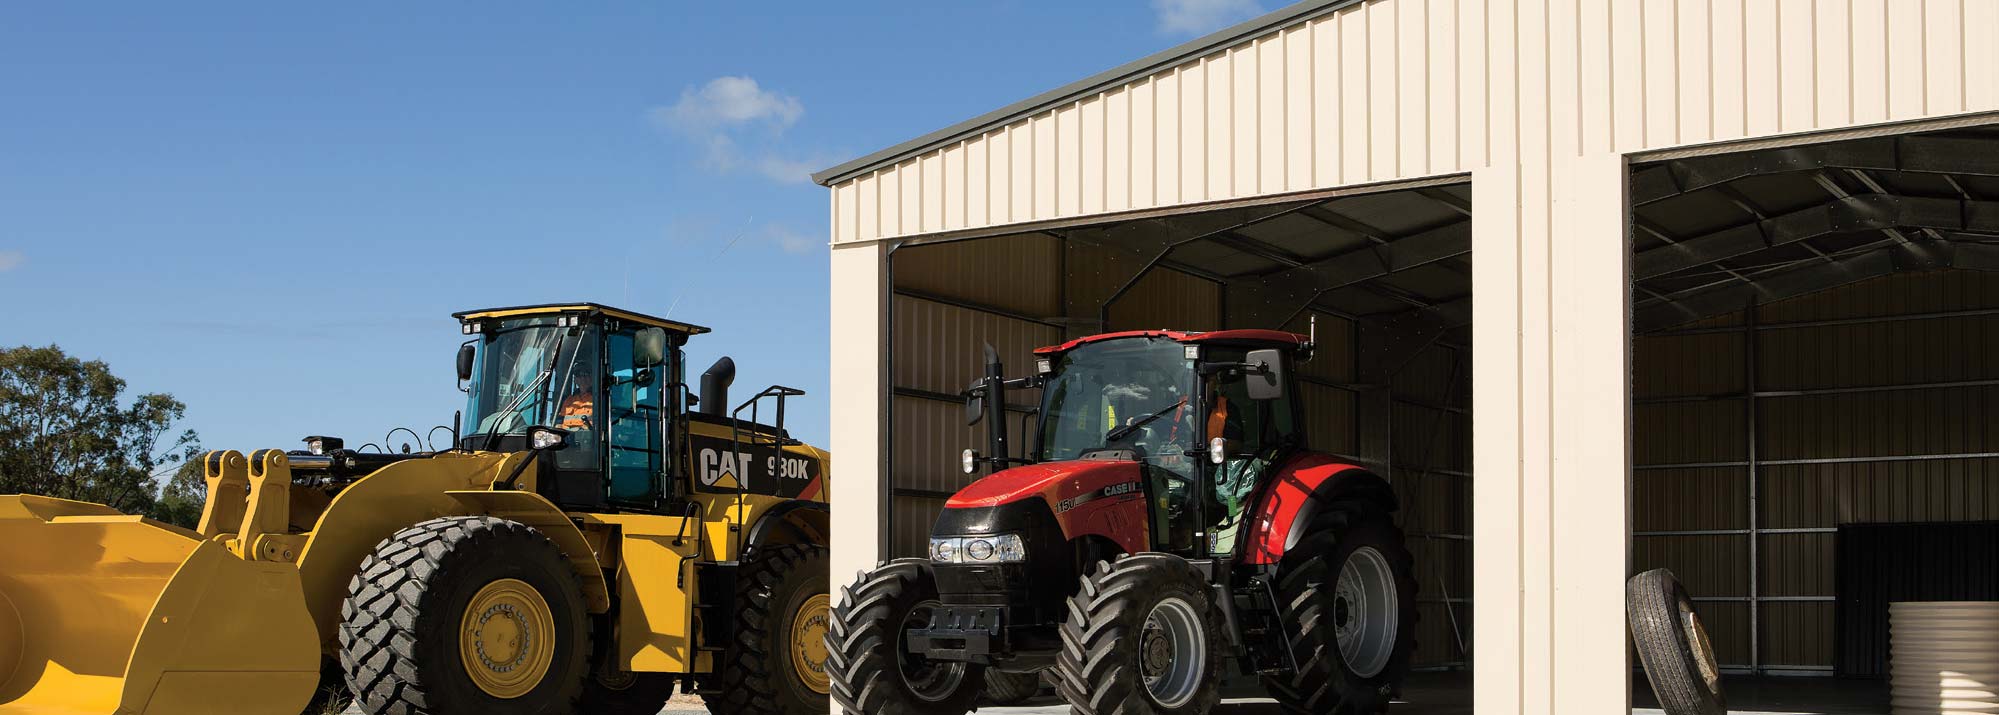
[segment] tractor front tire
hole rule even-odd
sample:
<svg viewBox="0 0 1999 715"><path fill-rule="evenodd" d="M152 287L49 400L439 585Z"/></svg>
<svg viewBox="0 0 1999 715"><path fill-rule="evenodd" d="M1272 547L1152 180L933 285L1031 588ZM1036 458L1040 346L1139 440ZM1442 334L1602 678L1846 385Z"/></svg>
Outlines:
<svg viewBox="0 0 1999 715"><path fill-rule="evenodd" d="M1412 557L1388 512L1369 501L1340 501L1311 524L1311 532L1284 554L1277 577L1276 606L1296 669L1289 673L1264 677L1265 688L1288 714L1372 715L1387 711L1391 693L1406 675L1415 646L1416 592Z"/></svg>
<svg viewBox="0 0 1999 715"><path fill-rule="evenodd" d="M703 697L711 711L720 715L822 715L828 711L829 682L826 637L830 615L827 547L820 545L784 544L761 548L738 576L732 641L722 659L718 692Z"/></svg>
<svg viewBox="0 0 1999 715"><path fill-rule="evenodd" d="M503 712L531 715L565 715L575 708L588 666L590 649L587 608L569 562L548 538L527 525L488 516L434 518L403 530L378 544L351 580L338 632L342 668L359 710L370 715L468 715Z"/></svg>
<svg viewBox="0 0 1999 715"><path fill-rule="evenodd" d="M1058 690L1075 715L1204 715L1217 704L1226 626L1219 608L1211 603L1209 585L1204 575L1184 559L1166 554L1142 553L1099 564L1096 572L1082 577L1079 591L1069 599L1070 616L1059 629L1063 645L1054 667Z"/></svg>
<svg viewBox="0 0 1999 715"><path fill-rule="evenodd" d="M985 666L966 662L932 661L907 651L906 630L928 623L930 609L938 605L938 593L928 559L892 560L863 575L859 582L842 590L843 599L835 609L828 637L832 697L848 715L961 715L972 711L984 684Z"/></svg>

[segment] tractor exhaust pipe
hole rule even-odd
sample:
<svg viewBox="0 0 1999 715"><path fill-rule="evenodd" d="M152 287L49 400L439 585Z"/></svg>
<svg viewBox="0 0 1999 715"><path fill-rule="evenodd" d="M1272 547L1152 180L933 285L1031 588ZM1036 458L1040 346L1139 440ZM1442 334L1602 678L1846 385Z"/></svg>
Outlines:
<svg viewBox="0 0 1999 715"><path fill-rule="evenodd" d="M700 382L701 395L698 407L701 413L717 416L727 416L729 408L728 403L728 391L735 377L736 369L731 357L723 356L702 374Z"/></svg>

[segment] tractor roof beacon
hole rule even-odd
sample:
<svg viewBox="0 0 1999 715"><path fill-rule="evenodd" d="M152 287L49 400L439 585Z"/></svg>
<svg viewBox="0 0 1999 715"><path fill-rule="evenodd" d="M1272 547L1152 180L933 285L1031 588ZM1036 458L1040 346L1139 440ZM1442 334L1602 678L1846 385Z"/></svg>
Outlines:
<svg viewBox="0 0 1999 715"><path fill-rule="evenodd" d="M1416 617L1412 559L1391 517L1398 504L1388 482L1362 468L1307 449L1292 368L1313 352L1310 337L1271 330L1180 331L1154 330L1095 335L1036 350L1034 375L1009 379L989 347L985 376L966 389L968 422L987 423L986 445L963 452L963 470L990 472L951 497L934 524L927 557L890 561L851 586L832 618L832 693L849 714L964 713L979 699L1024 697L1044 673L1078 714L1201 714L1212 708L1224 681L1257 682L1291 713L1382 713L1408 667ZM1017 449L1002 417L1008 390L1040 389L1035 429Z"/></svg>
<svg viewBox="0 0 1999 715"><path fill-rule="evenodd" d="M698 401L687 384L682 346L706 328L587 302L464 311L456 369L467 410L435 446L411 430L401 451L315 435L302 450L217 451L203 456L208 498L197 530L182 529L94 505L20 494L0 499L0 711L129 713L147 715L218 712L296 714L327 692L349 691L363 712L450 715L568 712L653 715L677 687L702 693L716 710L747 715L819 715L827 711L827 453L790 438L783 426L786 401L803 393L775 385L735 406L727 396L734 365L724 358L702 376Z"/></svg>

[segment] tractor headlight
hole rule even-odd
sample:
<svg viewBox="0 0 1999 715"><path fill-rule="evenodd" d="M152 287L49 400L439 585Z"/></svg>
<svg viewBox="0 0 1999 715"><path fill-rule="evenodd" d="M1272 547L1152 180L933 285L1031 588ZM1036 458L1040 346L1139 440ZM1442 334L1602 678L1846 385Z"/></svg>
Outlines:
<svg viewBox="0 0 1999 715"><path fill-rule="evenodd" d="M961 465L962 471L966 474L971 474L975 472L978 459L978 455L975 450L968 448L961 452Z"/></svg>
<svg viewBox="0 0 1999 715"><path fill-rule="evenodd" d="M989 536L950 537L935 537L930 540L930 555L933 562L971 564L1022 562L1025 558L1024 542L1018 534L1000 534Z"/></svg>

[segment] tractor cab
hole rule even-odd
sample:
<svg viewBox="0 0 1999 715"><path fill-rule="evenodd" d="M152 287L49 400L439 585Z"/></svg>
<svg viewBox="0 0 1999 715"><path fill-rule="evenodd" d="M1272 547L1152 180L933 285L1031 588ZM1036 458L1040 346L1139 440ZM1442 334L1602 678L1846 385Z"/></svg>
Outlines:
<svg viewBox="0 0 1999 715"><path fill-rule="evenodd" d="M1134 462L1147 508L1145 549L1195 556L1230 552L1250 492L1275 460L1304 445L1302 421L1292 397L1288 366L1309 354L1312 345L1306 336L1267 330L1234 330L1210 332L1138 331L1092 336L1036 350L1036 376L1012 384L1043 389L1038 424L1024 460L969 455L966 466L982 463L996 470L1013 463ZM981 408L994 381L989 377L967 393Z"/></svg>

